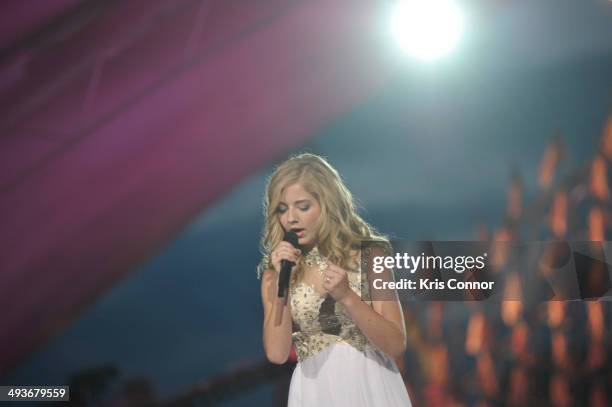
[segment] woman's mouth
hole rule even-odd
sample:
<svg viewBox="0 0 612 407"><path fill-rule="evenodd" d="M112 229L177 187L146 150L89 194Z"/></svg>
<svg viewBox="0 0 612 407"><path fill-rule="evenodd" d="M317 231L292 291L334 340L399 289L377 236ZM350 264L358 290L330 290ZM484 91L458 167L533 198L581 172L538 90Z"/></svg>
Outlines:
<svg viewBox="0 0 612 407"><path fill-rule="evenodd" d="M301 238L304 236L304 229L292 229L293 233L294 231L298 237Z"/></svg>

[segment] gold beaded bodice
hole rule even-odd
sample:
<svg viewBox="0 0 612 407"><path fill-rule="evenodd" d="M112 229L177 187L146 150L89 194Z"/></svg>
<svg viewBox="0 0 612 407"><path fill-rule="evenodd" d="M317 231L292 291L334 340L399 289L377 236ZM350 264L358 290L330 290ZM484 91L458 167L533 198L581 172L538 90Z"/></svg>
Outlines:
<svg viewBox="0 0 612 407"><path fill-rule="evenodd" d="M291 312L293 325L292 338L299 362L318 353L333 344L341 341L345 342L363 352L367 343L367 339L354 322L343 305L337 302L329 295L321 295L313 285L301 280L301 273L292 273L289 290ZM349 286L354 291L371 306L369 292L362 293L362 273L358 260L354 268L348 271ZM315 257L316 264L321 265L320 258ZM363 285L366 292L368 284ZM313 257L311 252L308 257ZM326 266L322 265L321 270Z"/></svg>

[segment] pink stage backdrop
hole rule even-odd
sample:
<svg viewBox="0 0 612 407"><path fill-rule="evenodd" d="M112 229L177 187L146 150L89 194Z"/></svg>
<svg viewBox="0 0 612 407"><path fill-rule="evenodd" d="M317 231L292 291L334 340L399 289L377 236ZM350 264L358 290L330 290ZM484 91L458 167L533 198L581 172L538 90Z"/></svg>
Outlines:
<svg viewBox="0 0 612 407"><path fill-rule="evenodd" d="M169 240L199 212L244 177L295 148L324 125L363 101L391 76L392 64L383 45L382 11L378 2L333 1L164 1L140 0L127 2L40 2L41 10L31 9L32 16L19 20L20 2L14 2L3 11L3 19L14 20L14 36L3 32L0 41L17 41L0 58L0 365L2 377ZM48 28L43 36L26 36L44 22Z"/></svg>

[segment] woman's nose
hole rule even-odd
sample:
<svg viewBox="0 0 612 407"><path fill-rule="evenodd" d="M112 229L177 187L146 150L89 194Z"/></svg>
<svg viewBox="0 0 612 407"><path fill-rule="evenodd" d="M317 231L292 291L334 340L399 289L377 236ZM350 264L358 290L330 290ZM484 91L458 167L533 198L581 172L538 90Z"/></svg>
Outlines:
<svg viewBox="0 0 612 407"><path fill-rule="evenodd" d="M289 209L288 212L288 222L291 223L295 223L299 220L298 219L295 209Z"/></svg>

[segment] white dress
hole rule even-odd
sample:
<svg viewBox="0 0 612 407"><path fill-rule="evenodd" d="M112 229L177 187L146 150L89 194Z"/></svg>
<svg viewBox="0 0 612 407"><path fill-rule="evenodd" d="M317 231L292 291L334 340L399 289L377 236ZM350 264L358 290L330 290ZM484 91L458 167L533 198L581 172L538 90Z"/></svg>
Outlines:
<svg viewBox="0 0 612 407"><path fill-rule="evenodd" d="M355 407L378 406L392 407L396 406L410 407L411 403L403 380L393 359L370 344L341 304L335 302L331 296L320 296L312 285L292 279L290 286L290 304L293 323L292 339L296 350L298 361L291 379L288 401L288 407L308 406ZM353 290L361 296L361 270L349 271L349 284ZM370 304L368 292L362 299ZM367 283L363 289L367 291Z"/></svg>

